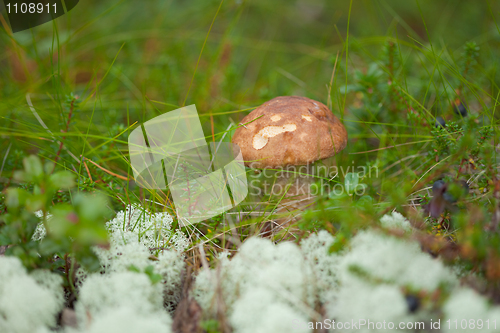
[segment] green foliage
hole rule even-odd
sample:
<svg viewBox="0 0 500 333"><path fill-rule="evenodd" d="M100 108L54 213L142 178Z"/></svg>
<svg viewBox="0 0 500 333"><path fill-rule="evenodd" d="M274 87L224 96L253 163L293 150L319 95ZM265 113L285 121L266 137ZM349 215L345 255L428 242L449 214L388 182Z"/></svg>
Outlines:
<svg viewBox="0 0 500 333"><path fill-rule="evenodd" d="M366 194L368 191L368 185L360 182L362 179L359 173L347 173L345 176L343 186L334 187L332 191L323 193L318 199L318 203L317 210L310 210L305 212L302 219L298 223L299 228L306 230L313 230L326 229L331 231L338 230L336 243L331 247L337 249L334 251L340 250L347 240L355 231L368 225L368 218L374 216L375 212L373 204L374 200L370 195ZM359 219L362 215L363 218Z"/></svg>
<svg viewBox="0 0 500 333"><path fill-rule="evenodd" d="M152 284L155 284L161 281L163 278L161 274L155 273L153 265L150 265L145 268L143 272L140 269L133 265L131 265L128 269L133 272L146 274L150 280Z"/></svg>
<svg viewBox="0 0 500 333"><path fill-rule="evenodd" d="M214 319L209 319L211 320L206 320L202 322L201 321L200 327L208 333L220 333L219 327L219 323L218 321Z"/></svg>
<svg viewBox="0 0 500 333"><path fill-rule="evenodd" d="M353 189L362 184L357 173L349 172L344 175L343 183L345 191L339 194L334 191L322 193L314 209L305 212L298 224L302 230L326 229L337 235L330 249L334 252L342 251L356 232L370 225L390 209L410 213L423 223L420 228L453 244L458 250L449 256L484 275L493 284L500 280L500 267L493 263L500 258L500 227L498 222L500 190L496 147L498 136L498 117L490 111L494 106L487 100L496 98L483 91L485 78L479 69L483 66L482 51L475 42L466 43L460 56L449 64L449 71L439 68L434 73L421 71L409 64L416 64L410 53L405 53L403 44L387 39L378 58L372 58L360 69L353 69L347 85L339 88L349 104L345 119L349 125L350 152L354 152L354 163L366 165L359 152L366 151L366 159L372 163L376 161L381 169L380 176L363 178L363 195L357 195ZM442 64L448 61L432 52L422 52ZM443 192L433 191L433 184L438 180L443 182ZM430 207L439 212L439 217L428 217ZM351 161L340 160L339 166L349 166ZM444 118L437 126L437 116ZM420 81L424 89L416 89ZM368 153L377 155L370 158Z"/></svg>
<svg viewBox="0 0 500 333"><path fill-rule="evenodd" d="M43 163L37 156L32 155L23 159L24 170L15 172L14 177L16 181L32 185L32 191L17 187L11 187L5 190L6 195L5 204L7 212L0 216L0 245L8 246L6 254L17 256L25 266L31 269L38 268L57 268L58 260L54 256L62 259L69 255L73 257L82 265L91 270L95 270L100 267L97 258L91 249L92 246L107 246L107 232L103 224L110 215L106 198L97 193L91 194L77 193L73 195L71 204L62 203L53 205L53 199L59 191L71 191L75 185L75 178L69 171L61 171L53 172L54 164L50 162ZM34 240L33 236L37 227L46 230L46 236L41 240Z"/></svg>

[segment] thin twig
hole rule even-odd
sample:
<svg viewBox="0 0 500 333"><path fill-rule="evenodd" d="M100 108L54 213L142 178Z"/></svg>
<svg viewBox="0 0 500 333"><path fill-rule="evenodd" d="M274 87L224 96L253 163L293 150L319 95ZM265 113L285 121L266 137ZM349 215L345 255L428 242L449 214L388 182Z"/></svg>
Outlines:
<svg viewBox="0 0 500 333"><path fill-rule="evenodd" d="M119 175L108 170L102 167L96 163L89 159L83 156L82 156L84 160L86 159L88 161L105 172L120 179L128 181L129 180L130 180L129 178Z"/></svg>
<svg viewBox="0 0 500 333"><path fill-rule="evenodd" d="M3 171L4 166L6 162L7 157L8 157L12 144L13 143L10 143L7 149L7 151L4 157L1 168L0 169L0 177Z"/></svg>
<svg viewBox="0 0 500 333"><path fill-rule="evenodd" d="M83 160L83 163L89 177L91 181L92 184L93 182L93 180L88 167L86 163L85 164L85 160Z"/></svg>
<svg viewBox="0 0 500 333"><path fill-rule="evenodd" d="M61 131L64 133L67 133L69 129L70 123L74 109L74 103L77 98L78 100L78 97L73 98L70 105L70 109L67 121L65 130ZM66 137L64 135L59 143L59 148L56 155L54 162L54 167L53 171L55 170L55 166L60 156L63 146L63 142L65 141Z"/></svg>

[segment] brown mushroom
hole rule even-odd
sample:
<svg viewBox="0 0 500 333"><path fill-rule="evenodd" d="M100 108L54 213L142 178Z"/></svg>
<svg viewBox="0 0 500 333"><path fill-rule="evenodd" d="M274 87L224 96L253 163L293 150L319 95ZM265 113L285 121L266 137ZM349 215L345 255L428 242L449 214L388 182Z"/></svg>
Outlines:
<svg viewBox="0 0 500 333"><path fill-rule="evenodd" d="M235 131L232 141L240 147L246 165L254 168L277 167L285 167L291 165L306 165L331 156L344 149L347 143L347 133L345 128L338 118L323 104L305 97L291 96L282 96L273 99L258 107L242 120L242 124L249 123Z"/></svg>
<svg viewBox="0 0 500 333"><path fill-rule="evenodd" d="M231 141L240 147L246 165L252 168L263 169L270 168L290 171L279 179L276 179L275 186L279 184L281 189L283 184L297 178L295 173L290 176L290 172L297 166L310 166L316 161L325 159L333 156L344 148L347 143L347 132L344 126L340 121L324 104L305 97L291 96L284 96L274 98L255 109L240 122L245 126L238 127ZM286 200L282 200L281 204L285 203L297 209L296 205L290 205L292 196L295 202L304 200L313 177L306 177L300 176L296 185L290 186L285 196ZM306 193L300 193L298 189L304 188L304 182L307 182Z"/></svg>

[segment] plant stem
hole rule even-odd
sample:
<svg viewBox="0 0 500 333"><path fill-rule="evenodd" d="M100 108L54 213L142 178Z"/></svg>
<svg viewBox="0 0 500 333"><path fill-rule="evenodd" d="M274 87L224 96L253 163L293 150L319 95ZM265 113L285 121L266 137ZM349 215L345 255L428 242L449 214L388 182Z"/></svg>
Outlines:
<svg viewBox="0 0 500 333"><path fill-rule="evenodd" d="M70 110L69 112L65 130L63 130L63 133L67 133L69 131L69 127L72 116L74 109L74 102L76 101L77 97L74 97L71 102L70 106ZM66 136L63 136L60 142L58 151L57 152L54 162L54 166L52 172L54 172L56 165L57 162L60 156L60 154L62 150Z"/></svg>

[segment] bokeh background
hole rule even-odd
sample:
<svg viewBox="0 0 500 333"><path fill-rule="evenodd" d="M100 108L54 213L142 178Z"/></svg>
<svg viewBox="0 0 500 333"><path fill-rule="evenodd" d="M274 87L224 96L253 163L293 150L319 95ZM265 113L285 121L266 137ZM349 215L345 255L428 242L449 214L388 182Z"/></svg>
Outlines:
<svg viewBox="0 0 500 333"><path fill-rule="evenodd" d="M3 27L0 31L0 92L2 96L1 113L8 118L19 116L25 112L24 91L35 94L40 109L48 107L47 93L57 90L60 94L73 92L86 99L94 89L100 103L93 117L93 130L105 132L109 124L126 123L127 106L131 121L142 121L156 114L155 106L162 112L183 104L196 104L200 113L219 112L253 107L270 98L281 95L304 95L327 103L328 87L337 53L339 58L332 95L337 99L338 89L356 69L366 71L367 65L381 53L384 43L391 38L398 39L404 58L405 70L419 72L417 59L426 56L418 50L428 50L451 59L459 59L464 43L474 41L484 47L483 52L495 52L500 38L497 24L499 3L495 1L354 1L300 0L287 1L241 0L211 1L151 1L143 2L82 0L74 10L54 22L11 36ZM86 123L94 108L88 102L76 119ZM45 120L49 124L59 121L57 112L51 112L53 118ZM225 129L226 121L215 121L218 130ZM418 83L408 80L409 88L419 89ZM349 112L334 105L335 113ZM492 70L497 83L497 70L494 64ZM170 104L151 104L148 99ZM199 57L210 27L203 54ZM244 114L232 116L235 122Z"/></svg>
<svg viewBox="0 0 500 333"><path fill-rule="evenodd" d="M83 185L86 178L94 186L100 187L115 199L128 184L121 181L131 175L127 154L127 134L140 124L158 115L185 105L196 104L208 142L220 140L231 124L233 129L223 139L228 142L235 127L251 109L276 96L287 95L307 96L327 104L344 123L349 133L349 145L336 161L341 166L378 165L381 174L369 187L370 195L380 203L399 197L405 199L409 193L392 193L420 180L437 161L430 145L433 139L431 132L437 117L453 120L453 106L460 97L481 125L497 124L496 101L499 91L500 2L494 1L416 1L238 0L146 1L82 0L72 11L54 21L30 30L11 34L3 11L0 34L0 154L3 158L0 187L4 188L11 184L13 172L21 167L23 157L31 153L56 162L60 168L75 171ZM80 155L91 161L88 171L76 163ZM99 174L101 184L92 182L88 173ZM144 199L141 189L134 188L136 198ZM64 149L53 138L53 134L64 140Z"/></svg>

